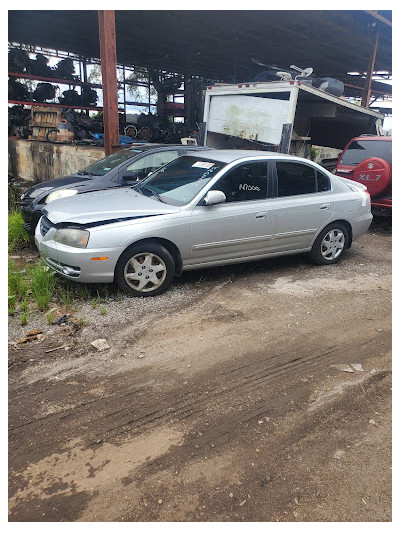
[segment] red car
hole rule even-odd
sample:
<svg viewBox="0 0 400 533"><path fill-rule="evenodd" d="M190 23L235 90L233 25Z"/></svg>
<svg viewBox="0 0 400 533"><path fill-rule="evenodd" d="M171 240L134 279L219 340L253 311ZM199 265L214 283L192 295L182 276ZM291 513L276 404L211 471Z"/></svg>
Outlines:
<svg viewBox="0 0 400 533"><path fill-rule="evenodd" d="M374 215L379 216L391 216L392 212L392 137L384 136L362 135L351 140L344 149L340 156L336 165L335 172L338 175L356 181L365 185L371 197L371 210Z"/></svg>

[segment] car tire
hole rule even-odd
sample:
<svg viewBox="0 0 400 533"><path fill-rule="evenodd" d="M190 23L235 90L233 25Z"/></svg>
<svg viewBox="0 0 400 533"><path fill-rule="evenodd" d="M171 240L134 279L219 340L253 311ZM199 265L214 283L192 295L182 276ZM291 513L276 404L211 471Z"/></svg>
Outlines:
<svg viewBox="0 0 400 533"><path fill-rule="evenodd" d="M342 223L336 222L338 223L332 223L325 227L319 234L315 241L311 251L311 257L314 263L321 265L325 265L337 263L341 258L344 251L348 246L349 240L349 234L347 228Z"/></svg>
<svg viewBox="0 0 400 533"><path fill-rule="evenodd" d="M139 297L155 296L164 292L169 288L173 281L175 273L175 262L170 252L163 246L157 243L143 243L136 245L132 245L125 250L121 255L117 263L115 270L115 281L122 292L130 296Z"/></svg>

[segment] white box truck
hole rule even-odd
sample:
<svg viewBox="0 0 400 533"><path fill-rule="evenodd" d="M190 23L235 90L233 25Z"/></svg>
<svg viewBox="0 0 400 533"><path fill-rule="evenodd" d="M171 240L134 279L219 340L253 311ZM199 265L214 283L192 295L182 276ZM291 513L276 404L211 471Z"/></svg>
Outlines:
<svg viewBox="0 0 400 533"><path fill-rule="evenodd" d="M382 135L383 115L375 111L350 102L343 97L338 97L316 88L306 81L290 80L286 81L253 82L231 85L219 84L207 87L204 96L204 109L201 144L215 148L262 149L308 157L312 145L342 150L351 138L364 134Z"/></svg>

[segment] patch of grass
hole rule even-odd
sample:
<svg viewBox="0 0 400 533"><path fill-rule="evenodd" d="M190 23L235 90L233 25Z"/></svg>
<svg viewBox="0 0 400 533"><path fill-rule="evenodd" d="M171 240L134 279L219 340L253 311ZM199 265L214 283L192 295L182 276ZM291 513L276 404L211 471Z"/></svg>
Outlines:
<svg viewBox="0 0 400 533"><path fill-rule="evenodd" d="M120 304L123 300L123 295L122 293L118 288L117 293L117 299Z"/></svg>
<svg viewBox="0 0 400 533"><path fill-rule="evenodd" d="M23 326L27 324L28 322L28 314L29 313L25 312L20 316L20 325Z"/></svg>
<svg viewBox="0 0 400 533"><path fill-rule="evenodd" d="M16 297L14 296L8 296L8 315L12 316L15 314L16 308Z"/></svg>
<svg viewBox="0 0 400 533"><path fill-rule="evenodd" d="M122 301L123 297L122 293L107 286L83 284L62 278L56 275L54 271L48 268L43 260L30 264L25 268L25 264L17 261L8 260L8 312L11 317L20 311L19 318L23 322L28 319L34 302L40 311L44 312L48 309L49 303L53 300L55 304L63 304L67 310L78 311L81 304L85 301L91 301L92 308L101 307L99 311L103 315L107 313L107 303L110 297ZM53 313L49 313L44 317L48 324L52 324L54 317Z"/></svg>
<svg viewBox="0 0 400 533"><path fill-rule="evenodd" d="M48 305L52 298L55 287L55 273L48 268L43 261L41 261L30 270L32 292L33 298L37 305L40 311L44 311L47 309Z"/></svg>
<svg viewBox="0 0 400 533"><path fill-rule="evenodd" d="M73 291L72 291L68 288L64 290L61 290L60 295L61 301L62 301L64 305L66 310L70 309L72 303L73 297Z"/></svg>
<svg viewBox="0 0 400 533"><path fill-rule="evenodd" d="M25 230L23 226L23 221L21 213L18 211L13 211L8 214L8 245L9 253L19 248L29 245L33 243L33 237L28 234Z"/></svg>
<svg viewBox="0 0 400 533"><path fill-rule="evenodd" d="M79 283L75 283L76 292L76 296L84 300L87 300L91 298L91 292L89 286L86 284Z"/></svg>
<svg viewBox="0 0 400 533"><path fill-rule="evenodd" d="M8 261L8 293L9 297L14 297L15 301L25 301L27 298L29 290L28 288L28 284L21 272L17 270L16 265L13 261Z"/></svg>

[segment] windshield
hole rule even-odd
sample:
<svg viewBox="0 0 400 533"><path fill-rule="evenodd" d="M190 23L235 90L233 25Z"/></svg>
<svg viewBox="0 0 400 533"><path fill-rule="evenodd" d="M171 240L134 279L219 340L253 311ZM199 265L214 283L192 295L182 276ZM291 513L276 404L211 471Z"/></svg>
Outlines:
<svg viewBox="0 0 400 533"><path fill-rule="evenodd" d="M392 163L392 144L390 141L368 140L356 140L358 141L353 141L345 151L341 160L340 159L340 164L357 165L364 160L371 157L376 157L384 159L391 163Z"/></svg>
<svg viewBox="0 0 400 533"><path fill-rule="evenodd" d="M99 176L103 176L123 162L133 158L135 156L143 152L143 150L122 150L114 154L108 156L88 166L82 170L77 173L87 175Z"/></svg>
<svg viewBox="0 0 400 533"><path fill-rule="evenodd" d="M179 206L188 204L215 175L226 164L220 162L208 160L191 156L182 156L163 167L147 178L143 180L136 186L142 194L155 196L159 200L172 205Z"/></svg>

